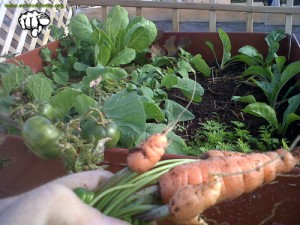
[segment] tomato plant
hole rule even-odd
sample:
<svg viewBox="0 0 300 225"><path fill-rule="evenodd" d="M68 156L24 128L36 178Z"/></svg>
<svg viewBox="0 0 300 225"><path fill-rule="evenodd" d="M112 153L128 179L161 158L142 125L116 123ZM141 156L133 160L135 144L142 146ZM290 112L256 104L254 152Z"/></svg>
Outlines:
<svg viewBox="0 0 300 225"><path fill-rule="evenodd" d="M38 109L38 113L39 115L44 117L50 120L51 121L53 121L55 119L56 115L55 109L47 102L40 102L37 107Z"/></svg>
<svg viewBox="0 0 300 225"><path fill-rule="evenodd" d="M114 122L110 121L106 123L100 124L93 120L87 120L83 125L81 134L84 139L89 143L97 144L99 140L108 137L112 138L111 139L105 143L105 147L110 148L111 148L115 147L118 142L120 138L120 131L118 127Z"/></svg>
<svg viewBox="0 0 300 225"><path fill-rule="evenodd" d="M47 118L40 116L34 116L25 121L22 127L22 136L27 147L37 156L44 159L53 159L57 158L61 156L60 140L62 140L63 136L62 132L51 123Z"/></svg>

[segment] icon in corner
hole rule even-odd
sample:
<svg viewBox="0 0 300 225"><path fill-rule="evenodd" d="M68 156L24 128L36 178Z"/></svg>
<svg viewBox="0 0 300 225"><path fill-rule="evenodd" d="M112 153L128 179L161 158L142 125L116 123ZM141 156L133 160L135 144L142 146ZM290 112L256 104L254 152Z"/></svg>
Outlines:
<svg viewBox="0 0 300 225"><path fill-rule="evenodd" d="M50 18L46 13L35 11L37 10L32 10L34 11L28 11L20 15L19 19L18 20L20 25L23 30L28 29L26 30L31 30L31 34L33 37L37 37L41 32L43 27L48 26L50 22Z"/></svg>

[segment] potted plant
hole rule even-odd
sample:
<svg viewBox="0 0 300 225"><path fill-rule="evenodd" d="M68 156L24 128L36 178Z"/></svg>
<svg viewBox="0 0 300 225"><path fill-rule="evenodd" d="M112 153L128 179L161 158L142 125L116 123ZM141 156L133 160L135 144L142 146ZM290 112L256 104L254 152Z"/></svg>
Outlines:
<svg viewBox="0 0 300 225"><path fill-rule="evenodd" d="M205 217L211 218L218 223L226 221L230 224L258 224L267 218L275 223L292 224L299 219L292 209L299 208L298 192L295 187L299 184L298 179L294 177L277 179L275 184L267 185L257 191L235 200L223 203L205 212ZM202 65L199 70L203 75L208 74L206 62L213 62L217 59L221 62L224 58L224 53L228 45L224 44L224 39L220 38L220 33L171 33L161 33L153 46L151 53L160 55L162 51L167 51L170 57L181 55L183 60L178 64L185 65L181 67L175 67L182 77L178 78L172 75L164 76L164 80L159 81L166 89L176 87L186 99L198 101L191 95L195 89L183 88L192 85L196 90L197 97L202 98L201 88L187 79L193 80L184 76L194 69L180 70L185 66L192 65L197 69L197 65ZM28 190L49 180L67 173L62 161L58 159L51 161L46 161L37 158L30 152L20 137L8 136L5 142L0 147L1 161L4 167L0 169L1 176L6 181L1 183L1 197L10 196ZM55 68L51 66L55 57L55 49L60 49L62 42L54 42L45 47L33 50L8 61L14 63L21 62L30 67L33 73L37 73L43 70L46 62L51 73L55 75ZM262 33L229 33L228 36L231 42L230 54L234 55L238 54L238 50L245 46L254 46L265 58L268 54L268 45L265 40L266 34ZM124 65L118 64L116 58L108 58L103 55L99 54L99 46L93 49L93 53L98 52L97 58L101 63L95 62L91 67L83 63L72 64L80 72L85 72L93 78L87 84L98 79L94 75L98 73L111 74L112 70L123 77L123 70L113 68L117 65ZM108 169L115 172L126 166L127 149L111 148L105 150L103 164L108 165ZM298 61L300 56L300 47L295 37L287 38L280 40L280 47L277 55L284 55L289 59L289 63ZM172 115L170 109L175 107L173 103L162 98L164 104L173 106L165 110L170 123L172 120L172 116L176 114L176 109ZM143 86L130 85L131 90L145 91L141 95L146 95L148 89L138 89ZM250 209L255 209L256 217L251 220L243 214L251 215ZM145 27L149 23L137 18L134 22ZM276 203L280 202L279 198L284 193L286 201L277 207ZM158 121L162 115L159 110L151 119ZM62 84L67 81L56 75L56 83ZM180 155L166 154L163 158L180 158ZM150 105L148 99L142 103L145 107L150 106L155 109L154 104ZM156 65L168 60L162 56L156 63ZM284 210L284 214L272 213L272 210ZM108 91L111 84L107 78L105 85ZM68 127L72 127L78 119L68 123ZM96 31L101 33L102 37L107 41L107 36L101 31ZM91 28L97 27L96 22L90 23ZM101 46L105 46L106 42L97 41ZM130 75L139 75L140 70L138 70ZM161 90L157 89L156 94L164 94ZM144 52L136 50L139 55L143 56ZM82 20L74 20L74 26ZM153 65L143 71L149 72ZM248 209L243 208L245 203L249 205ZM62 56L62 52L58 50L58 57ZM99 66L105 64L110 66L106 68ZM300 173L297 168L292 173ZM112 116L107 119L115 119L113 112ZM42 50L44 59L39 55ZM110 108L112 101L105 107ZM189 114L184 115L188 118L193 116ZM132 34L139 26L131 30ZM238 214L242 214L239 218L234 216ZM158 74L162 72L154 68ZM118 52L124 53L125 48ZM265 201L268 197L268 207ZM165 125L158 128L163 130ZM129 28L135 27L132 23ZM89 90L95 95L94 90ZM51 167L51 173L47 172ZM78 112L81 107L77 106ZM89 42L95 40L85 40ZM287 197L290 193L292 197ZM87 105L85 109L91 106ZM260 210L256 211L259 206Z"/></svg>

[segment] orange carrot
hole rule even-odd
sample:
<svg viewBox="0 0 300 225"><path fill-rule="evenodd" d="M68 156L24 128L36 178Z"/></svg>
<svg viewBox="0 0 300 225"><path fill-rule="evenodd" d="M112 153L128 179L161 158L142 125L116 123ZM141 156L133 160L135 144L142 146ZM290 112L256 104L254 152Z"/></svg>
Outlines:
<svg viewBox="0 0 300 225"><path fill-rule="evenodd" d="M217 203L230 199L236 198L244 193L248 193L254 190L263 184L271 182L276 178L276 174L289 172L296 164L300 162L300 149L296 149L293 153L280 149L274 152L243 154L228 156L208 157L208 159L180 165L175 167L168 172L162 175L159 179L160 194L164 203L168 204L172 220L178 223L189 224L182 222L191 221L196 218L200 218L199 215L204 211Z"/></svg>
<svg viewBox="0 0 300 225"><path fill-rule="evenodd" d="M198 157L201 159L205 159L213 157L226 156L232 156L241 155L245 154L245 153L233 151L226 151L214 150L210 150L208 151L207 151L203 153Z"/></svg>
<svg viewBox="0 0 300 225"><path fill-rule="evenodd" d="M137 147L134 148L130 150L127 159L127 164L129 168L138 173L142 173L147 171L151 169L161 158L164 153L168 145L168 141L166 137L166 133L164 132L162 133L155 134L149 137L146 141L142 143Z"/></svg>

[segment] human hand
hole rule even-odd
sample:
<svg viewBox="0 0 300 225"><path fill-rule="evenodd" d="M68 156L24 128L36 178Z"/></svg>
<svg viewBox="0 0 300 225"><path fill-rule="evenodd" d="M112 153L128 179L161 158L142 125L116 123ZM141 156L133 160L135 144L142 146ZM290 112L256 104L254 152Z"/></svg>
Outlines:
<svg viewBox="0 0 300 225"><path fill-rule="evenodd" d="M83 187L92 191L96 189L100 184L104 182L112 175L110 172L101 170L88 171L70 175L57 179L30 191L16 196L3 199L0 200L0 220L2 225L14 225L18 224L27 225L95 225L129 225L126 222L101 214L98 210L87 205L80 200L73 191L74 188Z"/></svg>

